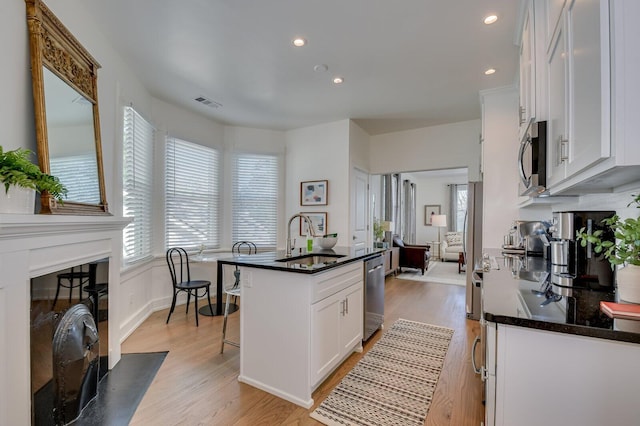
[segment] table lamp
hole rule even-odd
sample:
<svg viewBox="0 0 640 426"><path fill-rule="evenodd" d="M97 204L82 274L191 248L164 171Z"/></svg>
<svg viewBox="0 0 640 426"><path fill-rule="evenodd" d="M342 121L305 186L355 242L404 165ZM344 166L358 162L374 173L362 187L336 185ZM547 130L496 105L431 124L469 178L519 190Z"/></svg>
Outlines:
<svg viewBox="0 0 640 426"><path fill-rule="evenodd" d="M393 231L395 230L394 222L390 221L383 221L381 225L381 228L384 232L384 237L383 241L389 243L389 245L391 244Z"/></svg>
<svg viewBox="0 0 640 426"><path fill-rule="evenodd" d="M431 222L432 226L437 227L438 227L438 250L440 250L440 228L446 228L447 226L447 219L446 215L435 215L435 214L431 216Z"/></svg>

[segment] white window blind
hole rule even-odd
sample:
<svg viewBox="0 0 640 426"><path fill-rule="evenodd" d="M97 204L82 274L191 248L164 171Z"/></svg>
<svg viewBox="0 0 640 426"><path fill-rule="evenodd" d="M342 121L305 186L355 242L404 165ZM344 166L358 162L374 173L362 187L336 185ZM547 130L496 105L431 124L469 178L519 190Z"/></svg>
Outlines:
<svg viewBox="0 0 640 426"><path fill-rule="evenodd" d="M61 157L50 157L50 174L59 178L60 181L64 183L68 191L66 199L91 204L99 204L101 200L98 181L97 162L95 153Z"/></svg>
<svg viewBox="0 0 640 426"><path fill-rule="evenodd" d="M123 215L133 217L133 221L123 230L123 255L125 263L129 263L152 256L152 203L151 199L153 180L153 150L155 129L131 107L124 107L123 138Z"/></svg>
<svg viewBox="0 0 640 426"><path fill-rule="evenodd" d="M236 153L234 157L233 188L233 211L232 236L233 242L246 240L254 243L259 247L277 247L277 228L279 176L279 158L274 155L264 155Z"/></svg>
<svg viewBox="0 0 640 426"><path fill-rule="evenodd" d="M220 248L220 203L221 181L220 177L221 161L220 154L218 150L174 138L167 138L166 153L165 220L165 243L167 248L179 246L187 249L203 246L207 248Z"/></svg>

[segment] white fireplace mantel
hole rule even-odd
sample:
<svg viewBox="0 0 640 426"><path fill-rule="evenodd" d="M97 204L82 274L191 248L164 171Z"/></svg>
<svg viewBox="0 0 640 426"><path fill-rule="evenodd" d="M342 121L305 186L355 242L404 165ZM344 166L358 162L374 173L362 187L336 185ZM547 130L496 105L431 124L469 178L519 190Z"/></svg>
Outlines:
<svg viewBox="0 0 640 426"><path fill-rule="evenodd" d="M63 235L68 233L81 232L90 232L116 230L120 231L133 219L105 215L95 216L48 215L32 215L0 214L0 240L8 239L23 238L34 236L50 235L55 236L56 234Z"/></svg>
<svg viewBox="0 0 640 426"><path fill-rule="evenodd" d="M122 230L132 219L107 215L101 216L45 215L20 215L0 214L0 424L31 424L30 353L30 280L35 277L77 265L109 257L109 369L120 360L120 321L117 303L120 280L120 269L122 253Z"/></svg>

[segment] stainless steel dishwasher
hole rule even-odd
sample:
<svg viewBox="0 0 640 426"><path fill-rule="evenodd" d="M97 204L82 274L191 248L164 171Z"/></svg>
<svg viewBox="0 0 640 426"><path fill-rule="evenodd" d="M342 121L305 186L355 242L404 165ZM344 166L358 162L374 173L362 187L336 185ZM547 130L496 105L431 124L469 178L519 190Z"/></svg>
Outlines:
<svg viewBox="0 0 640 426"><path fill-rule="evenodd" d="M368 340L378 328L382 328L384 320L384 289L385 285L384 268L384 256L380 255L364 261L364 320L363 341Z"/></svg>

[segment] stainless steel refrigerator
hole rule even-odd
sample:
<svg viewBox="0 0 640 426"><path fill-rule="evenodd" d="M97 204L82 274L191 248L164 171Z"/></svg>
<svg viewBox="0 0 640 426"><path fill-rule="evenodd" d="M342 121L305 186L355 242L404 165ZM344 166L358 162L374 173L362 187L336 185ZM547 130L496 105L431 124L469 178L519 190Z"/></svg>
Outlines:
<svg viewBox="0 0 640 426"><path fill-rule="evenodd" d="M479 319L481 314L481 288L479 280L473 280L473 272L476 267L481 268L482 262L482 225L483 193L482 182L468 182L467 201L468 203L465 224L465 244L466 298L466 308L467 318L474 319Z"/></svg>

